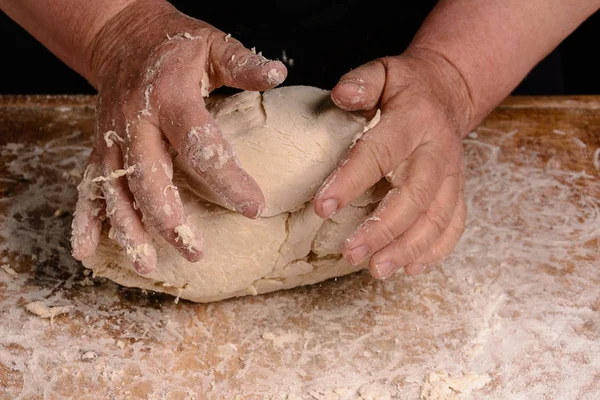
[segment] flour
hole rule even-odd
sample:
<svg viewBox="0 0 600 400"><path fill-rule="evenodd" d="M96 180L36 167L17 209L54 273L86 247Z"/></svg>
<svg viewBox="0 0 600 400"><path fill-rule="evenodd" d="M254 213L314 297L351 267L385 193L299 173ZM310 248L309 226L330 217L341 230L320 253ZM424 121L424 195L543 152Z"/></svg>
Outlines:
<svg viewBox="0 0 600 400"><path fill-rule="evenodd" d="M359 389L359 393L362 400L391 400L391 396L389 392L378 388L375 386L369 385L365 385Z"/></svg>
<svg viewBox="0 0 600 400"><path fill-rule="evenodd" d="M152 249L148 243L144 243L139 245L133 246L126 244L125 247L125 253L130 256L130 259L134 262L145 259L152 254Z"/></svg>
<svg viewBox="0 0 600 400"><path fill-rule="evenodd" d="M48 306L42 301L35 301L37 302L28 303L25 307L28 311L42 318L50 319L52 324L54 317L59 315L69 313L73 306L56 306L52 307Z"/></svg>
<svg viewBox="0 0 600 400"><path fill-rule="evenodd" d="M166 185L164 189L163 190L163 195L166 195L168 191L172 190L173 191L178 191L178 188L176 186L172 185Z"/></svg>
<svg viewBox="0 0 600 400"><path fill-rule="evenodd" d="M174 228L174 230L177 235L177 240L182 242L183 245L191 251L196 251L193 249L193 245L196 239L196 238L191 228L187 225L181 225Z"/></svg>
<svg viewBox="0 0 600 400"><path fill-rule="evenodd" d="M107 147L109 148L113 146L115 142L116 141L120 142L124 142L124 139L118 135L115 131L109 130L104 135L104 139Z"/></svg>
<svg viewBox="0 0 600 400"><path fill-rule="evenodd" d="M267 76L267 82L270 84L275 85L279 85L285 78L283 74L277 70L273 68L268 71Z"/></svg>
<svg viewBox="0 0 600 400"><path fill-rule="evenodd" d="M123 176L133 173L135 170L135 166L132 165L126 169L117 169L112 171L106 176L99 176L92 179L92 182L105 182L117 179ZM92 199L94 198L89 198Z"/></svg>
<svg viewBox="0 0 600 400"><path fill-rule="evenodd" d="M176 183L191 224L201 228L206 243L203 249L204 257L199 263L188 262L171 246L163 244L162 238L155 236L154 243L158 251L158 268L142 278L127 268L123 253L116 244L101 238L96 255L83 261L98 276L103 276L125 285L166 292L185 299L201 302L268 292L312 283L353 272L360 268L346 263L340 252L342 240L371 212L378 200L367 196L338 217L334 226L315 215L311 201L319 185L336 166L356 132L361 132L378 121L376 116L370 123L359 115L341 110L333 105L328 91L310 87L297 86L270 90L262 94L255 92L243 92L208 106L215 120L234 149L242 165L259 184L265 197L266 205L260 219L252 220L228 209L234 208L208 188L202 178L177 156L174 160ZM222 169L234 156L221 143L202 146L195 158L204 169ZM195 237L189 225L181 225L175 228L177 239L185 248L192 249ZM188 133L189 140L200 140L200 132L210 132L209 127L191 129ZM155 282L171 282L173 287L157 286ZM199 199L205 199L216 203L207 207ZM115 172L106 179L126 172ZM163 209L165 216L173 210Z"/></svg>
<svg viewBox="0 0 600 400"><path fill-rule="evenodd" d="M187 39L194 40L198 40L202 39L202 36L196 35L198 36L195 36L187 32L184 32L182 36Z"/></svg>
<svg viewBox="0 0 600 400"><path fill-rule="evenodd" d="M381 118L381 111L382 110L378 109L375 115L363 129L362 131L357 133L353 138L351 143L351 147L353 147L356 143L366 132L370 130L378 124Z"/></svg>
<svg viewBox="0 0 600 400"><path fill-rule="evenodd" d="M210 83L208 75L205 70L204 72L203 70L201 81L200 91L201 89L201 96L205 98L209 96L210 92Z"/></svg>
<svg viewBox="0 0 600 400"><path fill-rule="evenodd" d="M233 156L223 148L223 145L211 144L201 149L201 156L205 162L215 158L213 165L214 169L218 170L223 168L224 165L229 161L233 159Z"/></svg>
<svg viewBox="0 0 600 400"><path fill-rule="evenodd" d="M19 274L8 264L1 264L0 267L5 273L14 278L18 278L19 276Z"/></svg>
<svg viewBox="0 0 600 400"><path fill-rule="evenodd" d="M571 137L572 141L580 148L584 149L587 148L587 145L580 139L576 137Z"/></svg>
<svg viewBox="0 0 600 400"><path fill-rule="evenodd" d="M428 376L426 381L421 390L421 399L428 400L457 400L460 394L469 394L473 391L482 388L491 381L491 377L485 374L484 375L469 373L459 377L450 377L446 372L431 372Z"/></svg>
<svg viewBox="0 0 600 400"><path fill-rule="evenodd" d="M18 271L18 279L0 270L0 395L10 399L51 398L103 399L108 398L235 400L315 400L314 395L337 400L362 400L361 389L390 394L391 399L418 399L432 372L454 380L472 374L494 378L483 387L454 395L465 400L501 400L517 398L592 399L600 392L600 349L598 343L600 299L598 270L600 226L600 187L591 155L597 144L589 140L587 149L581 149L567 137L559 150L579 162L571 169L547 168L542 150L552 150L552 141L515 149L515 143L547 139L530 136L524 128L499 144L500 138L514 127L530 127L531 121L498 121L498 116L477 130L477 140L465 141L467 228L456 250L441 264L412 279L401 273L388 281L375 281L363 272L296 289L208 304L174 303L172 296L121 287L106 279L93 276L69 255L70 217L54 218L55 209L74 210L77 178L67 172L83 170L92 145L92 130L79 126L66 129L59 136L40 136L35 142L0 144L4 171L0 201L0 263ZM55 318L54 325L26 310L24 305L43 299L45 305L74 306L69 315ZM93 125L93 110L87 106L74 106L67 122L79 123L83 115L89 127ZM270 331L275 338L296 335L280 347L260 335ZM80 357L90 351L99 356L85 363ZM86 134L64 134L81 128ZM88 278L92 286L78 284Z"/></svg>
<svg viewBox="0 0 600 400"><path fill-rule="evenodd" d="M148 85L144 91L144 97L145 107L140 113L143 115L147 116L151 116L151 109L152 109L150 96L153 90L153 86L152 84L148 84Z"/></svg>

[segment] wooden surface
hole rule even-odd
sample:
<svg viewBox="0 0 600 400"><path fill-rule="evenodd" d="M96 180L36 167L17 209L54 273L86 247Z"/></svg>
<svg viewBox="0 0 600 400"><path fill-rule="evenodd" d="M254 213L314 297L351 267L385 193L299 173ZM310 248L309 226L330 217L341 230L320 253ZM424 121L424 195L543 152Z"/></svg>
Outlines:
<svg viewBox="0 0 600 400"><path fill-rule="evenodd" d="M90 146L94 123L93 97L0 97L0 399L407 399L430 398L507 399L600 399L600 185L594 159L600 147L600 97L510 98L466 139L468 227L456 251L443 263L412 279L400 274L388 281L375 281L363 272L308 287L203 305L122 287L89 275L69 254L70 223L79 180ZM26 311L26 305L35 301L68 308L68 312L47 320Z"/></svg>

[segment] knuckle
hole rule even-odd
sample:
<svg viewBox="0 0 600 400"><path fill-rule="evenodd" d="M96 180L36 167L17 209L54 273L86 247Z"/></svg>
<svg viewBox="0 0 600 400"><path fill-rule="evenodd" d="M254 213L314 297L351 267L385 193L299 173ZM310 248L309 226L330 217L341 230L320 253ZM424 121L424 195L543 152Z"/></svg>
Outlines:
<svg viewBox="0 0 600 400"><path fill-rule="evenodd" d="M372 169L381 177L389 173L392 168L392 161L393 157L388 145L377 140L368 137L363 141L363 149Z"/></svg>
<svg viewBox="0 0 600 400"><path fill-rule="evenodd" d="M429 184L421 181L417 181L410 184L406 192L406 195L409 201L411 201L417 208L421 212L425 212L432 200L432 196Z"/></svg>
<svg viewBox="0 0 600 400"><path fill-rule="evenodd" d="M351 190L347 195L347 197L343 195L346 193L340 193L341 201L345 204L351 202L351 194L356 194L356 196L359 196L365 188L364 177L359 174L353 174L348 177L348 185Z"/></svg>
<svg viewBox="0 0 600 400"><path fill-rule="evenodd" d="M171 212L171 216L167 216L167 213L164 212L164 208L166 204L147 204L147 202L141 202L140 207L145 222L156 230L163 237L167 238L172 235L176 226L180 225L178 219L173 217Z"/></svg>
<svg viewBox="0 0 600 400"><path fill-rule="evenodd" d="M429 155L429 163L432 169L432 176L444 178L439 180L442 181L452 175L455 174L454 170L456 169L454 164L450 160L448 156L448 151L449 149L443 146L438 146L440 147L434 149Z"/></svg>
<svg viewBox="0 0 600 400"><path fill-rule="evenodd" d="M164 237L165 233L171 231L177 226L183 224L183 207L179 201L167 201L166 197L161 193L141 191L134 194L136 205L139 209L143 218L144 222L156 229Z"/></svg>
<svg viewBox="0 0 600 400"><path fill-rule="evenodd" d="M127 182L129 189L133 195L137 197L143 194L144 190L144 183L147 179L147 175L145 169L139 168L134 168L132 173L127 177Z"/></svg>
<svg viewBox="0 0 600 400"><path fill-rule="evenodd" d="M439 236L446 230L450 223L452 217L449 212L442 207L432 207L425 213L425 217L429 223L431 225L435 227Z"/></svg>
<svg viewBox="0 0 600 400"><path fill-rule="evenodd" d="M102 192L106 206L106 214L110 217L114 215L122 212L123 206L122 208L123 199L118 189L113 185L109 182L104 182L102 186Z"/></svg>
<svg viewBox="0 0 600 400"><path fill-rule="evenodd" d="M378 229L379 233L379 236L382 242L386 244L389 243L394 240L397 236L395 231L390 223L381 221L381 222L377 224Z"/></svg>
<svg viewBox="0 0 600 400"><path fill-rule="evenodd" d="M416 260L421 256L422 252L418 245L414 242L408 242L404 247L404 252L406 256L406 264L408 264Z"/></svg>
<svg viewBox="0 0 600 400"><path fill-rule="evenodd" d="M205 176L206 181L212 189L230 203L236 204L246 197L245 195L246 191L243 185L238 182L233 181L226 179L221 179L220 175L214 174L210 174Z"/></svg>

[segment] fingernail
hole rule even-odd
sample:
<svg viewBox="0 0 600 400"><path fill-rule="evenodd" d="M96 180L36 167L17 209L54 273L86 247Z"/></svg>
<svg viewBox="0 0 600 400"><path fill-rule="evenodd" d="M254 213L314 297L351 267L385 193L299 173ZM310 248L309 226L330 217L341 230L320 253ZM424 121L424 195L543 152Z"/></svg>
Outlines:
<svg viewBox="0 0 600 400"><path fill-rule="evenodd" d="M385 261L374 266L374 269L376 273L374 277L380 279L386 279L390 277L393 273L395 269L394 265L389 261Z"/></svg>
<svg viewBox="0 0 600 400"><path fill-rule="evenodd" d="M204 244L202 235L198 229L192 224L183 224L174 228L174 231L177 236L176 242L181 242L182 246L182 253L187 260L191 262L198 262L203 256L202 248Z"/></svg>
<svg viewBox="0 0 600 400"><path fill-rule="evenodd" d="M204 256L204 253L198 248L196 248L192 251L187 251L184 255L187 260L191 262L197 262L201 260Z"/></svg>
<svg viewBox="0 0 600 400"><path fill-rule="evenodd" d="M134 262L134 267L137 273L141 275L146 275L153 271L154 269L154 267L136 262L135 264Z"/></svg>
<svg viewBox="0 0 600 400"><path fill-rule="evenodd" d="M370 251L367 245L362 245L354 248L349 252L352 264L356 265L357 264L361 262L369 253Z"/></svg>
<svg viewBox="0 0 600 400"><path fill-rule="evenodd" d="M127 255L129 256L137 273L141 275L145 275L151 272L155 269L157 260L157 256L154 247L147 243L144 243L139 245L135 246L135 248L131 247L127 247L126 250Z"/></svg>
<svg viewBox="0 0 600 400"><path fill-rule="evenodd" d="M327 199L322 202L322 208L325 218L329 218L330 217L337 211L339 206L339 202L335 199Z"/></svg>
<svg viewBox="0 0 600 400"><path fill-rule="evenodd" d="M153 271L155 268L155 263L152 263L152 261L147 259L146 257L133 261L133 265L137 273L141 275L146 275Z"/></svg>
<svg viewBox="0 0 600 400"><path fill-rule="evenodd" d="M238 212L248 218L255 219L259 217L262 212L262 206L252 201L244 201L240 203L236 206Z"/></svg>
<svg viewBox="0 0 600 400"><path fill-rule="evenodd" d="M365 87L357 82L351 81L342 81L337 84L337 88L344 88L341 94L338 92L338 96L342 95L344 97L338 98L334 98L334 103L339 106L339 105L348 103L349 105L353 105L357 104L362 101L365 91Z"/></svg>
<svg viewBox="0 0 600 400"><path fill-rule="evenodd" d="M338 86L345 86L351 88L355 88L360 92L362 92L364 90L364 86L361 85L354 81L350 80L344 80L339 82L338 81Z"/></svg>
<svg viewBox="0 0 600 400"><path fill-rule="evenodd" d="M285 79L285 78L284 74L280 72L276 69L275 68L271 68L267 73L267 82L270 84L274 85L278 85L282 83Z"/></svg>

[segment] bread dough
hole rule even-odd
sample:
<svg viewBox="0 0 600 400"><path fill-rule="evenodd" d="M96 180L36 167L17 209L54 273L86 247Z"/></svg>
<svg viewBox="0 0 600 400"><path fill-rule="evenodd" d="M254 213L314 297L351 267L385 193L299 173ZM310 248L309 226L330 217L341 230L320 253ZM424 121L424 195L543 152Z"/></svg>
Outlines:
<svg viewBox="0 0 600 400"><path fill-rule="evenodd" d="M108 229L104 229L96 253L82 262L93 271L95 275L106 277L122 285L169 293L182 298L198 302L209 302L237 296L262 293L309 284L350 273L365 266L353 267L342 259L339 248L345 239L373 210L379 199L377 187L373 188L329 220L322 220L313 210L312 199L322 183L337 165L355 138L369 126L369 121L357 114L343 111L332 104L329 91L307 86L290 86L263 92L241 92L208 105L209 110L234 149L242 165L258 183L264 193L266 206L260 219L250 220L230 210L231 206L221 201L185 163L174 157L175 178L189 223L197 225L205 237L204 258L198 263L187 262L169 243L151 231L157 252L158 264L156 270L145 276L137 274L118 245L107 237Z"/></svg>

